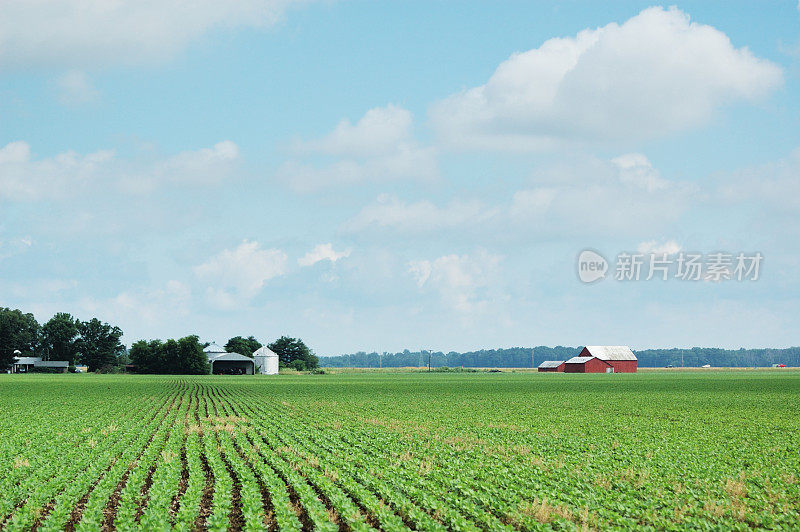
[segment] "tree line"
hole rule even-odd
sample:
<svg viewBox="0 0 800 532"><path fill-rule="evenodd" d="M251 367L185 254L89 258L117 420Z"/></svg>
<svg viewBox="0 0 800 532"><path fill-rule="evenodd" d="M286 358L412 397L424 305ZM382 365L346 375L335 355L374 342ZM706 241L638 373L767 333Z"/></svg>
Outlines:
<svg viewBox="0 0 800 532"><path fill-rule="evenodd" d="M210 366L204 350L209 344L200 342L198 336L193 335L176 340L141 340L134 343L130 350L130 361L135 372L147 374L210 374ZM301 339L284 336L266 346L278 355L280 367L295 369L301 371L310 370L318 367L319 359L306 345ZM236 336L228 340L224 347L227 352L236 353L252 358L253 352L263 346L253 335L248 337Z"/></svg>
<svg viewBox="0 0 800 532"><path fill-rule="evenodd" d="M0 308L0 370L4 370L12 365L15 356L39 356L46 360L57 360L68 361L70 365L81 364L87 365L90 371L95 371L116 366L125 354L125 348L120 340L123 334L120 328L101 321L96 318L86 321L79 320L66 313L58 313L45 323L40 325L32 314L23 312L17 309ZM15 355L15 351L19 351L20 355Z"/></svg>
<svg viewBox="0 0 800 532"><path fill-rule="evenodd" d="M426 367L430 361L431 367L509 368L531 368L546 360L566 360L579 354L583 347L548 346L538 346L534 348L517 347L504 349L491 349L465 352L415 351L406 350L394 353L362 352L342 355L321 357L320 362L321 367ZM781 349L741 349L735 350L696 347L689 349L652 349L635 351L639 367L659 367L676 366L698 367L708 364L715 367L767 367L777 363L789 366L800 366L800 347Z"/></svg>
<svg viewBox="0 0 800 532"><path fill-rule="evenodd" d="M15 356L26 357L40 357L46 360L66 361L72 366L79 364L88 365L88 371L118 372L126 366L140 373L175 374L209 374L209 363L203 350L209 343L201 343L198 336L193 335L178 339L157 340L141 340L133 343L129 352L121 341L124 332L119 328L95 318L85 321L77 319L67 313L58 313L43 324L39 324L32 313L23 313L20 309L0 308L0 371L6 371L14 362ZM319 359L301 339L282 336L267 346L279 356L279 366L303 371L318 368ZM231 337L225 345L225 350L250 357L262 344L252 335Z"/></svg>

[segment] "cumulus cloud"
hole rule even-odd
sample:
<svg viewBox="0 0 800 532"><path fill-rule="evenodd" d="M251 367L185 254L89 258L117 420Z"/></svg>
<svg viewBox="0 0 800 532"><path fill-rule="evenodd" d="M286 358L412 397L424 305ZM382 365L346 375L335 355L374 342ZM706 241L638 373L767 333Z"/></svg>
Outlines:
<svg viewBox="0 0 800 532"><path fill-rule="evenodd" d="M429 147L423 147L414 139L412 131L413 120L410 112L394 105L371 109L355 125L346 119L340 122L333 131L321 139L295 142L293 150L299 158L285 163L277 172L278 179L297 191L306 192L332 187L367 182L381 182L408 179L428 181L438 178L439 172L435 151Z"/></svg>
<svg viewBox="0 0 800 532"><path fill-rule="evenodd" d="M410 112L402 108L392 105L369 109L357 123L353 124L348 119L344 119L327 135L320 139L308 141L297 141L294 146L295 151L302 153L312 153L319 152L331 155L351 157L367 157L391 153L395 151L398 144L406 143L412 136L413 118Z"/></svg>
<svg viewBox="0 0 800 532"><path fill-rule="evenodd" d="M192 42L211 30L238 26L267 27L279 21L287 8L308 0L232 0L228 1L202 0L190 2L179 0L5 0L0 3L0 66L28 67L32 65L63 66L79 68L120 64L136 64L165 61L178 53Z"/></svg>
<svg viewBox="0 0 800 532"><path fill-rule="evenodd" d="M210 303L220 309L230 310L247 303L261 292L268 280L287 274L288 268L288 256L280 249L262 249L258 242L244 240L237 248L224 250L193 269L198 279L208 284L206 295Z"/></svg>
<svg viewBox="0 0 800 532"><path fill-rule="evenodd" d="M59 91L59 99L63 105L78 105L90 102L98 98L99 92L93 85L91 81L83 71L71 70L58 78L56 84Z"/></svg>
<svg viewBox="0 0 800 532"><path fill-rule="evenodd" d="M349 257L351 253L351 249L346 249L340 252L335 251L331 243L327 243L323 244L320 244L315 247L298 260L298 264L305 267L310 266L322 261L327 260L334 263L343 258Z"/></svg>
<svg viewBox="0 0 800 532"><path fill-rule="evenodd" d="M420 232L432 231L480 223L495 215L493 211L478 201L453 201L442 208L427 200L409 203L400 200L397 196L388 194L380 194L375 202L364 207L358 214L343 225L343 230L347 232L357 232L372 229L390 228L403 232Z"/></svg>
<svg viewBox="0 0 800 532"><path fill-rule="evenodd" d="M217 183L232 176L239 158L238 146L230 141L221 142L210 148L182 152L174 156L146 161L118 158L112 150L101 150L84 155L71 151L66 151L49 158L37 158L32 155L30 144L23 141L14 141L0 148L0 200L26 201L49 200L67 200L90 187L93 195L104 188L117 192L136 193L147 193L163 185L208 185Z"/></svg>
<svg viewBox="0 0 800 532"><path fill-rule="evenodd" d="M632 153L619 156L610 161L619 169L620 180L625 183L629 183L644 189L649 192L653 192L666 189L670 186L669 182L661 177L660 172L654 168L646 156L636 153Z"/></svg>
<svg viewBox="0 0 800 532"><path fill-rule="evenodd" d="M31 154L30 144L23 141L14 141L0 148L0 199L21 200L56 199L69 195L71 191L76 191L100 179L105 173L114 159L114 151L102 150L85 155L71 151L63 152L51 158L34 159Z"/></svg>
<svg viewBox="0 0 800 532"><path fill-rule="evenodd" d="M637 153L607 160L591 159L571 163L532 177L533 186L515 191L509 199L493 204L475 200L453 200L442 206L426 200L408 203L392 195L380 195L377 201L366 206L355 216L343 224L342 229L348 232L390 230L409 233L438 233L449 230L461 231L467 228L488 228L496 234L507 236L545 237L579 235L593 235L649 232L679 217L698 196L692 185L664 179L646 157Z"/></svg>
<svg viewBox="0 0 800 532"><path fill-rule="evenodd" d="M771 213L779 211L782 218L787 213L795 214L800 207L800 148L797 148L786 157L774 162L740 170L731 174L720 175L719 196L727 202L748 204L761 207Z"/></svg>
<svg viewBox="0 0 800 532"><path fill-rule="evenodd" d="M710 26L691 22L686 14L676 8L652 7L621 24L613 23L594 30L587 29L572 37L549 39L538 48L515 54L501 64L485 84L454 95L432 106L431 118L442 139L454 146L522 150L551 147L560 143L612 140L631 140L658 136L706 124L719 106L740 100L754 100L764 96L783 82L783 71L778 65L757 57L745 47L736 49L724 33Z"/></svg>
<svg viewBox="0 0 800 532"><path fill-rule="evenodd" d="M486 291L499 275L501 256L490 254L484 250L471 255L445 255L432 260L417 260L408 262L408 271L416 282L421 291L432 290L438 293L444 305L451 309L461 313L472 313L485 309L491 298Z"/></svg>
<svg viewBox="0 0 800 532"><path fill-rule="evenodd" d="M660 242L656 240L644 241L638 245L637 250L639 253L650 254L655 254L659 255L664 254L671 255L680 252L682 248L675 240L668 240Z"/></svg>
<svg viewBox="0 0 800 532"><path fill-rule="evenodd" d="M192 296L191 288L185 283L175 280L169 280L162 286L126 290L108 299L88 298L81 299L78 304L80 310L88 315L101 315L111 323L134 323L150 327L159 323L167 317L184 316L189 313Z"/></svg>

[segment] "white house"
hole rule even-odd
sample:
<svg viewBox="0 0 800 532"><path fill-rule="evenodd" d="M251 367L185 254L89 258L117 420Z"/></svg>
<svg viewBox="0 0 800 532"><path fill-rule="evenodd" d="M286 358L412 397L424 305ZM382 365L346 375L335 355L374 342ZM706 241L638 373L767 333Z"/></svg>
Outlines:
<svg viewBox="0 0 800 532"><path fill-rule="evenodd" d="M267 347L263 346L253 353L253 357L255 361L256 371L261 374L268 375L276 375L279 371L279 356Z"/></svg>

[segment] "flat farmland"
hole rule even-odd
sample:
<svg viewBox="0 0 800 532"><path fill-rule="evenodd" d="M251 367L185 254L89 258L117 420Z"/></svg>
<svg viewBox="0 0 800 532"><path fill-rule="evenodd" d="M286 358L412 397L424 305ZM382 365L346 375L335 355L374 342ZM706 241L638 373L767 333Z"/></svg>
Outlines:
<svg viewBox="0 0 800 532"><path fill-rule="evenodd" d="M477 530L594 529L646 527L657 529L800 528L800 371L709 372L579 375L520 373L379 373L261 377L209 377L68 375L0 375L0 527L4 530L281 530L285 529L354 530Z"/></svg>

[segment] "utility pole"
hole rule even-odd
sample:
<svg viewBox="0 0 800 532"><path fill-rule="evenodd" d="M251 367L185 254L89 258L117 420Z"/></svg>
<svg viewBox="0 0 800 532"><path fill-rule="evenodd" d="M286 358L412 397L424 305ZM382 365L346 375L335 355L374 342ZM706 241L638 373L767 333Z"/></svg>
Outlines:
<svg viewBox="0 0 800 532"><path fill-rule="evenodd" d="M429 355L428 360L428 370L430 373L431 369L431 364L432 350L429 349L428 352Z"/></svg>

